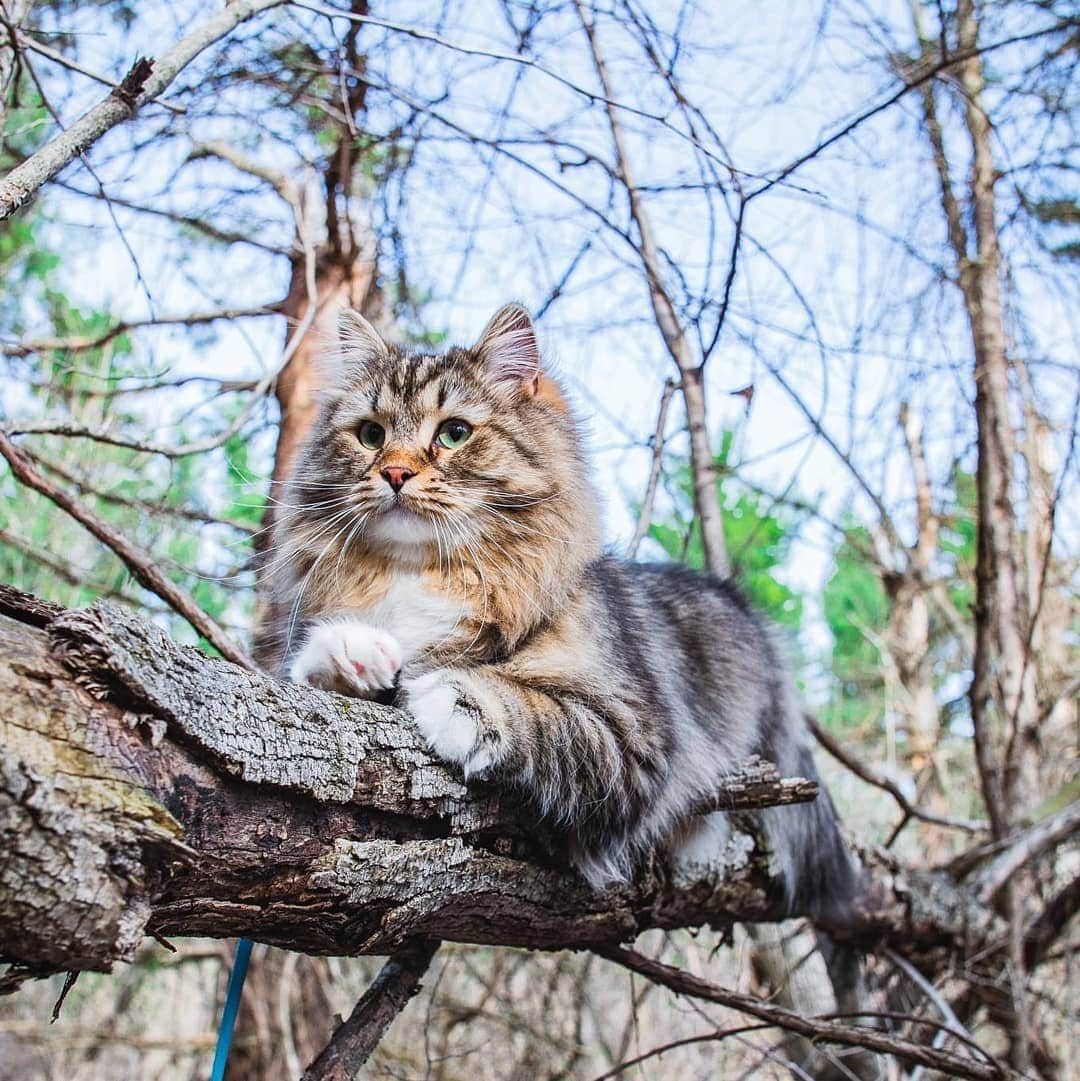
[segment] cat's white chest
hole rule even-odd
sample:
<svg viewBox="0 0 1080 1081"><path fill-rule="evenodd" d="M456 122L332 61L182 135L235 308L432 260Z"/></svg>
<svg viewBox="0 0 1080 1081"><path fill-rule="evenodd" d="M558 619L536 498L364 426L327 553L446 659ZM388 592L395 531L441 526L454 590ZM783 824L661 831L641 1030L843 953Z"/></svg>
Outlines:
<svg viewBox="0 0 1080 1081"><path fill-rule="evenodd" d="M438 646L452 638L459 624L466 614L461 603L431 589L418 574L400 573L394 576L385 595L373 605L351 613L354 617L388 632L400 643L405 663L426 649Z"/></svg>

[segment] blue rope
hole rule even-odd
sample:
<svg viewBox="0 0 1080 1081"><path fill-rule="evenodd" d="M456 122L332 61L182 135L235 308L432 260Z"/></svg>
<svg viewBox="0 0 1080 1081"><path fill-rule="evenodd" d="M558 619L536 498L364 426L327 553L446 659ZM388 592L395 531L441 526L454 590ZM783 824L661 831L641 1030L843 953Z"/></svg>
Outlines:
<svg viewBox="0 0 1080 1081"><path fill-rule="evenodd" d="M252 941L244 937L238 940L228 984L226 998L221 1020L210 1081L223 1081L227 1062L231 1046L236 1018L245 980L252 948Z"/></svg>

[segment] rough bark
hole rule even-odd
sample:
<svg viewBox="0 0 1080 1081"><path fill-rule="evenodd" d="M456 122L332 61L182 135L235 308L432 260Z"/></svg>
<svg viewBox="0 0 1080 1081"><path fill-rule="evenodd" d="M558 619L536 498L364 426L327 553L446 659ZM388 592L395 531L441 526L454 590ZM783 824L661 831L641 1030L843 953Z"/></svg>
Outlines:
<svg viewBox="0 0 1080 1081"><path fill-rule="evenodd" d="M27 973L108 968L131 955L145 934L240 936L313 954L386 954L414 937L544 948L590 947L626 941L645 929L776 919L778 911L768 855L750 829L736 829L723 866L707 879L676 880L659 867L647 869L637 884L596 893L568 869L558 842L509 797L488 786L466 786L428 755L402 711L274 681L172 642L162 630L109 603L74 613L0 589L0 755L0 955ZM835 932L864 942L886 938L907 951L952 951L993 931L995 918L941 875L916 876L879 864L854 919ZM716 797L731 807L759 806L785 798L778 782L767 795L760 765Z"/></svg>

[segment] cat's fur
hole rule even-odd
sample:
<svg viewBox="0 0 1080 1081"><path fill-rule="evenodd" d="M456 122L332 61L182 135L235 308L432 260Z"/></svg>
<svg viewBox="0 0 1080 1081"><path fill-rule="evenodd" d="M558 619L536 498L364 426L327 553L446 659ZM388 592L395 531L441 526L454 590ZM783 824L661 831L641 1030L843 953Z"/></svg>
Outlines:
<svg viewBox="0 0 1080 1081"><path fill-rule="evenodd" d="M467 777L483 771L521 789L543 814L567 831L577 865L595 885L629 876L641 855L667 844L684 863L715 859L727 835L724 815L692 820L691 809L716 791L725 773L756 752L788 774L816 777L789 677L768 627L730 583L673 566L626 563L602 553L591 467L583 455L577 422L556 382L543 369L529 315L510 304L497 313L474 348L429 355L389 347L357 313L342 313L340 353L318 421L300 454L279 513L270 577L277 594L285 671L291 678L356 696L375 697L393 686L435 753L462 766ZM825 792L812 804L770 809L760 814L793 913L835 912L851 892L852 869ZM438 445L435 432L449 417L466 420L473 434L456 450ZM383 446L368 450L359 439L360 425L373 419L386 430Z"/></svg>

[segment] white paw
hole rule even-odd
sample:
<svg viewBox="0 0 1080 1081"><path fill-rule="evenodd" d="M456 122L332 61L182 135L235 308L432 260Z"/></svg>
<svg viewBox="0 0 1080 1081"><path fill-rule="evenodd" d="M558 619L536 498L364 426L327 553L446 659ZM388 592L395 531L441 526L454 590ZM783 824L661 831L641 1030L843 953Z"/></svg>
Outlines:
<svg viewBox="0 0 1080 1081"><path fill-rule="evenodd" d="M461 688L446 671L437 670L405 682L406 703L419 729L432 751L441 759L462 764L466 778L486 771L495 761L494 744L483 738L475 708L461 702Z"/></svg>
<svg viewBox="0 0 1080 1081"><path fill-rule="evenodd" d="M313 627L303 648L292 663L289 673L293 682L309 684L356 697L371 698L380 691L391 688L403 662L401 646L392 635L373 626L358 622L343 621L321 624Z"/></svg>

